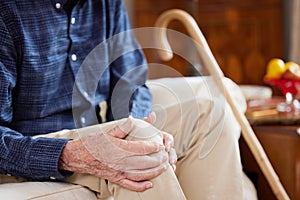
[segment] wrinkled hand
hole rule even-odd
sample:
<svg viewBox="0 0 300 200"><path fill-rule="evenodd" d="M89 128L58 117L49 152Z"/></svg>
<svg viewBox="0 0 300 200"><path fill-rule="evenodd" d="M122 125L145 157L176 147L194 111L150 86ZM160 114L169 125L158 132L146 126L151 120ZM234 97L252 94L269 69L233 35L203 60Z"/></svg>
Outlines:
<svg viewBox="0 0 300 200"><path fill-rule="evenodd" d="M172 135L168 133L162 131L163 137L163 139L165 147L166 152L168 152L169 156L169 163L172 167L174 171L176 170L177 156L176 151L174 147L174 139ZM145 121L153 125L156 120L156 116L155 112L151 112L149 116L145 118L144 117L144 122Z"/></svg>
<svg viewBox="0 0 300 200"><path fill-rule="evenodd" d="M138 191L143 191L152 187L152 183L149 180L161 174L167 167L168 156L164 146L154 141L128 141L123 139L131 132L134 125L133 119L129 118L126 123L118 126L106 133L100 133L68 142L63 150L60 160L59 167L61 169L67 170L80 173L86 173L103 178L131 190Z"/></svg>

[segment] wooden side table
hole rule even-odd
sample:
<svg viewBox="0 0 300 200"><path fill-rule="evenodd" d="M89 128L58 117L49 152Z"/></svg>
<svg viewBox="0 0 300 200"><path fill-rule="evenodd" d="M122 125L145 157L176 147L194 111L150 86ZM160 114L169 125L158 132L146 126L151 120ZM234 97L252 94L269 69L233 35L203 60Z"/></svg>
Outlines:
<svg viewBox="0 0 300 200"><path fill-rule="evenodd" d="M287 192L291 200L300 200L300 136L297 132L297 130L300 126L292 125L254 125L253 129L257 137L261 143L273 167ZM270 187L258 165L243 138L241 138L240 143L241 157L245 172L255 184L257 191L259 200L269 200L276 199Z"/></svg>

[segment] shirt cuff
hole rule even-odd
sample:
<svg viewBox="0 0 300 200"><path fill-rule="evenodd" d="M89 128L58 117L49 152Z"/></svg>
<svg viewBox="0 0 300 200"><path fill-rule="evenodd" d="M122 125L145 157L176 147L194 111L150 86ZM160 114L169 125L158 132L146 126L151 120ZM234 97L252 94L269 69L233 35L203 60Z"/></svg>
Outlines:
<svg viewBox="0 0 300 200"><path fill-rule="evenodd" d="M63 180L73 174L67 171L61 170L58 169L58 164L61 153L66 143L72 139L42 138L38 138L32 141L34 141L31 147L28 162L28 167L32 174L31 177L37 180Z"/></svg>

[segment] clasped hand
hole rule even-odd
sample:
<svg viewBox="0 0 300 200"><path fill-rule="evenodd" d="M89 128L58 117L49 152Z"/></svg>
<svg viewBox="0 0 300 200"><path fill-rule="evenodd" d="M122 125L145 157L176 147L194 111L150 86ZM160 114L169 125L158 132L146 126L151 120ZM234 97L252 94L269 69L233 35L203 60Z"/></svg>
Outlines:
<svg viewBox="0 0 300 200"><path fill-rule="evenodd" d="M102 132L71 141L66 144L61 156L59 166L62 169L80 173L86 173L106 179L128 189L136 191L143 191L153 186L150 180L165 171L168 165L168 161L174 168L176 161L176 153L171 148L173 141L171 136L158 130L147 122L150 118L144 121L131 118L128 118L126 122L120 125L115 126L112 130L106 132Z"/></svg>

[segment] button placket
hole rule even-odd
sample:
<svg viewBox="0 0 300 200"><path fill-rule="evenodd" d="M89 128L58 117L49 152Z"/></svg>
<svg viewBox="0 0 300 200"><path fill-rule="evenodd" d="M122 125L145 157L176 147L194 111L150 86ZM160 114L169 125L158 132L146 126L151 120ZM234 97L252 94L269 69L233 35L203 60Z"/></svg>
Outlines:
<svg viewBox="0 0 300 200"><path fill-rule="evenodd" d="M69 25L68 23L69 29L69 37L71 41L71 45L69 51L69 59L71 63L70 63L72 70L77 68L78 66L76 65L80 64L80 51L78 50L77 43L78 38L77 35L78 29L79 27L77 26L79 17L78 14L78 8L75 6L72 10L70 14Z"/></svg>

